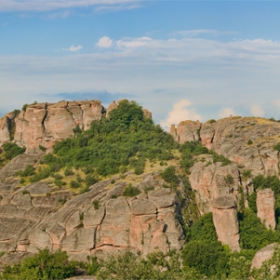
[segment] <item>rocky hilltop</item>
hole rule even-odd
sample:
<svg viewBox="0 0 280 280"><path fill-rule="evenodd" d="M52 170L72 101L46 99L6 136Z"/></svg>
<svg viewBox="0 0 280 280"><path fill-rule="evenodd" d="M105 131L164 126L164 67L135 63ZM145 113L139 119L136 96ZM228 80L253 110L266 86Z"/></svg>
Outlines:
<svg viewBox="0 0 280 280"><path fill-rule="evenodd" d="M0 119L0 147L7 141L14 140L15 143L27 149L27 153L37 152L40 146L51 149L55 142L66 138L74 134L73 129L78 127L83 130L88 130L93 120L100 120L104 116L108 117L111 110L112 110L118 107L118 103L114 101L110 104L107 110L102 106L101 101L95 100L89 101L75 101L71 102L63 101L56 103L36 103L31 105L27 105L20 111L16 110L13 112L7 114ZM151 117L151 114L147 109L142 109L146 117Z"/></svg>
<svg viewBox="0 0 280 280"><path fill-rule="evenodd" d="M260 174L271 175L278 175L279 171L279 163L278 152L272 148L279 142L280 128L280 123L269 119L249 117L228 117L217 121L213 120L210 120L205 123L201 123L198 121L183 121L178 124L177 129L174 125L170 127L170 132L174 139L180 143L183 143L187 141L196 141L200 142L209 149L221 154L240 165L242 165L251 170L254 175Z"/></svg>
<svg viewBox="0 0 280 280"><path fill-rule="evenodd" d="M211 220L217 240L237 252L247 247L244 237L244 221L248 215L254 216L256 225L264 232L271 232L267 242L254 247L255 251L275 241L279 212L279 192L276 186L279 182L279 162L280 122L261 118L228 117L217 121L211 120L205 123L184 121L170 128L170 136L152 123L150 112L127 101L112 102L106 110L99 101L85 101L69 102L63 101L55 104L43 103L26 106L20 111L11 112L0 119L0 143L5 160L0 172L0 214L1 218L0 239L0 251L9 253L0 258L2 264L36 252L40 249L47 248L51 251L62 249L73 259L86 261L88 256L104 257L126 251L145 256L158 250L165 253L184 248L193 239L192 225L199 224L205 215L211 214ZM25 152L11 159L5 156L7 143L26 148ZM267 257L262 257L263 248L256 256L258 264ZM85 188L81 187L90 175L94 180ZM113 115L124 104L128 110ZM91 127L92 121L101 121L95 127ZM131 116L130 105L138 117ZM200 231L205 229L202 222ZM121 146L122 141L127 141L125 145ZM106 146L97 146L103 142ZM102 125L107 125L103 132Z"/></svg>

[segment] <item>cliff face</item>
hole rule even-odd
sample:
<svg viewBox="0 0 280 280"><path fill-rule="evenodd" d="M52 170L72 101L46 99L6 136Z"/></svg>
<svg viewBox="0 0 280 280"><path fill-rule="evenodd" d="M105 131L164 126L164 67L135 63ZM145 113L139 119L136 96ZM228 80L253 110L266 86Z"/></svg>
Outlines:
<svg viewBox="0 0 280 280"><path fill-rule="evenodd" d="M26 110L22 110L17 116L14 115L10 120L13 126L9 126L9 118L6 114L0 121L0 145L9 140L12 133L13 133L14 141L20 146L25 146L28 153L38 150L39 145L47 148L51 148L55 141L64 139L74 134L72 130L78 126L82 129L86 130L90 127L90 123L94 120L100 120L103 114L104 109L99 101L91 101L69 102L63 101L55 104L41 103L27 106Z"/></svg>
<svg viewBox="0 0 280 280"><path fill-rule="evenodd" d="M173 125L171 128L171 133L177 141L181 143L188 141L199 141L200 139L203 145L219 154L221 154L240 165L244 165L248 169L252 170L252 174L274 175L278 175L279 170L278 163L279 165L278 151L273 150L273 146L279 142L280 127L280 123L266 119L249 117L231 117L213 121L209 121L203 124L198 122L186 121L179 124L177 130Z"/></svg>
<svg viewBox="0 0 280 280"><path fill-rule="evenodd" d="M82 101L72 102L62 101L54 104L46 103L33 104L28 106L17 115L14 113L9 113L0 119L0 146L13 139L17 145L26 147L26 153L37 153L40 145L50 150L55 142L66 138L74 134L73 130L77 127L84 130L88 130L92 121L99 120L104 116L108 117L110 111L118 107L118 102L113 101L106 111L99 100L92 100L90 101ZM143 110L145 117L151 118L152 116L148 110L144 109Z"/></svg>
<svg viewBox="0 0 280 280"><path fill-rule="evenodd" d="M191 169L189 177L192 188L195 192L196 201L201 215L209 212L213 212L213 219L217 234L220 241L228 245L232 250L239 250L238 242L239 238L236 206L233 206L234 203L238 205L242 204L248 208L248 202L245 198L254 191L252 183L252 177L261 174L265 176L271 175L275 175L279 176L279 152L272 147L280 142L279 136L280 132L280 123L266 119L249 117L245 118L239 117L229 117L217 121L211 120L205 123L189 121L184 121L179 123L177 129L173 124L170 129L170 133L177 142L182 143L189 141L196 141L219 154L229 158L232 162L231 164L224 166L220 163L213 164L211 156L206 156L202 159L198 159ZM268 229L275 229L275 211L274 206L275 202L273 190L268 189L257 191L257 200L258 216ZM245 177L242 175L245 170L250 170L252 176ZM219 201L232 201L222 207L219 206ZM230 182L226 179L231 178Z"/></svg>
<svg viewBox="0 0 280 280"><path fill-rule="evenodd" d="M40 182L31 184L22 188L18 188L18 183L15 179L5 181L0 187L1 202L0 209L1 222L0 235L0 251L21 253L23 252L36 253L38 248L61 249L67 251L70 256L75 259L86 260L87 256L93 254L102 256L125 250L140 252L144 255L155 250L168 251L182 248L184 236L182 228L176 217L180 212L180 205L177 193L162 187L164 181L156 174L145 174L139 177L140 183L135 184L142 192L136 197L122 197L122 192L127 185L125 181L117 177L113 178L116 182L112 184L111 179L99 182L91 187L89 192L75 196L68 191L59 189L46 182ZM147 184L154 186L154 190L144 192ZM131 177L128 173L126 180Z"/></svg>

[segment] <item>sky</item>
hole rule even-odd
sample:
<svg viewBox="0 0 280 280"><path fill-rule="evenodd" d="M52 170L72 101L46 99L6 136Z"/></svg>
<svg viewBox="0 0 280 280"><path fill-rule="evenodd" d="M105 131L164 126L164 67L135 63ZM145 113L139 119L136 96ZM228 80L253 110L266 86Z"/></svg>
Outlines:
<svg viewBox="0 0 280 280"><path fill-rule="evenodd" d="M280 1L210 1L182 1L99 0L0 0L0 116L27 103L38 102L56 102L62 100L101 100L105 108L113 101L125 98L136 102L153 113L153 120L168 130L170 125L187 119L204 121L226 117L230 115L255 116L280 119Z"/></svg>

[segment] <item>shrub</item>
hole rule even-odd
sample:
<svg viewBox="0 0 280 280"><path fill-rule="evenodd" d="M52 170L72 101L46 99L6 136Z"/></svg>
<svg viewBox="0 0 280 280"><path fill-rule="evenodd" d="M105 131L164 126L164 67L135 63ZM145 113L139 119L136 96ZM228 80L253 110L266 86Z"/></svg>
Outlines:
<svg viewBox="0 0 280 280"><path fill-rule="evenodd" d="M134 187L130 184L124 189L123 194L123 196L127 196L131 197L136 196L142 192L136 187Z"/></svg>
<svg viewBox="0 0 280 280"><path fill-rule="evenodd" d="M26 148L24 146L23 148L18 146L17 144L13 143L7 143L3 144L3 149L5 153L5 158L10 160L15 157L25 152Z"/></svg>
<svg viewBox="0 0 280 280"><path fill-rule="evenodd" d="M87 187L89 187L94 184L98 182L98 179L93 175L88 174L85 178L85 183Z"/></svg>
<svg viewBox="0 0 280 280"><path fill-rule="evenodd" d="M211 241L213 242L205 241L192 241L187 243L183 250L182 256L184 265L190 267L197 269L200 273L210 277L215 275L215 279L221 279L222 275L226 274L227 270L228 255L221 243L217 241Z"/></svg>
<svg viewBox="0 0 280 280"><path fill-rule="evenodd" d="M99 201L97 200L95 200L92 202L95 210L98 210L99 208Z"/></svg>
<svg viewBox="0 0 280 280"><path fill-rule="evenodd" d="M232 185L234 183L234 179L231 174L227 174L226 178L225 179L227 183L227 184Z"/></svg>
<svg viewBox="0 0 280 280"><path fill-rule="evenodd" d="M66 176L70 176L75 174L74 173L71 168L66 168L64 172L65 177Z"/></svg>
<svg viewBox="0 0 280 280"><path fill-rule="evenodd" d="M41 145L39 145L39 149L44 152L48 149L47 148Z"/></svg>
<svg viewBox="0 0 280 280"><path fill-rule="evenodd" d="M160 174L163 179L168 183L172 183L177 184L179 183L179 180L175 173L175 169L174 166L170 166L168 167L161 173Z"/></svg>
<svg viewBox="0 0 280 280"><path fill-rule="evenodd" d="M55 280L64 279L75 275L76 269L76 263L72 261L68 261L68 257L66 253L59 250L52 254L48 249L39 250L39 253L34 256L24 259L20 264L16 264L12 266L6 266L4 270L2 275L4 279L18 279L41 280L47 279L50 280Z"/></svg>
<svg viewBox="0 0 280 280"><path fill-rule="evenodd" d="M76 189L80 187L80 184L76 181L72 180L70 183L70 187L74 189Z"/></svg>
<svg viewBox="0 0 280 280"><path fill-rule="evenodd" d="M247 145L252 145L253 143L254 142L250 139L249 141L248 139Z"/></svg>

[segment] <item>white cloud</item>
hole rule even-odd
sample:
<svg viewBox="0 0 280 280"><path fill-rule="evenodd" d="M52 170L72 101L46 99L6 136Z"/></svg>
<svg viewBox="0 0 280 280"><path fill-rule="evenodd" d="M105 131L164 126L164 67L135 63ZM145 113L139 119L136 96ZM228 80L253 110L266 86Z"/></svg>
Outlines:
<svg viewBox="0 0 280 280"><path fill-rule="evenodd" d="M280 99L276 100L275 100L271 103L278 108L280 108Z"/></svg>
<svg viewBox="0 0 280 280"><path fill-rule="evenodd" d="M118 38L112 42L112 47L108 53L96 48L94 53L83 54L80 52L70 55L70 47L66 54L59 56L57 52L52 56L0 55L0 94L1 100L0 111L6 111L16 107L20 108L24 103L47 100L37 98L35 94L44 93L51 95L61 92L89 92L93 91L129 94L135 96L135 100L152 112L155 121L168 119L167 112L172 110L173 100L180 100L186 97L194 103L197 110L204 119L217 118L217 108L237 108L242 116L247 114L247 104L252 104L252 100L264 108L274 107L271 101L279 99L280 47L280 42L261 39L223 42L198 38L187 38L163 40L157 40L147 37L139 38ZM192 111L191 107L185 107L192 116L197 115L196 111ZM180 121L189 117L185 115ZM118 47L116 41L120 42ZM72 49L78 47L74 45Z"/></svg>
<svg viewBox="0 0 280 280"><path fill-rule="evenodd" d="M233 109L231 108L222 108L219 112L218 116L221 118L229 117L230 116L234 116L235 114Z"/></svg>
<svg viewBox="0 0 280 280"><path fill-rule="evenodd" d="M71 8L76 8L81 7L79 8L94 6L102 6L123 5L121 6L128 5L131 9L130 4L137 3L140 1L134 0L53 0L49 1L43 0L0 0L0 12L19 11L48 11L60 9Z"/></svg>
<svg viewBox="0 0 280 280"><path fill-rule="evenodd" d="M100 38L96 45L97 46L101 48L111 48L113 44L113 40L106 36L103 36L105 37Z"/></svg>
<svg viewBox="0 0 280 280"><path fill-rule="evenodd" d="M82 49L82 46L80 45L77 46L71 45L70 48L66 49L62 49L65 51L76 52Z"/></svg>
<svg viewBox="0 0 280 280"><path fill-rule="evenodd" d="M150 43L154 42L153 41L150 37L140 37L142 38L138 38L129 40L121 40L117 41L117 47L120 48L124 48L122 47L129 48L135 48L139 47L146 46Z"/></svg>
<svg viewBox="0 0 280 280"><path fill-rule="evenodd" d="M265 111L262 109L260 105L254 105L252 106L250 111L253 116L257 116L262 117L265 115Z"/></svg>
<svg viewBox="0 0 280 280"><path fill-rule="evenodd" d="M201 116L197 113L195 108L186 108L192 105L190 101L186 99L183 99L173 105L173 107L172 111L168 113L168 117L164 120L160 122L160 123L164 129L169 130L170 126L173 124L177 125L180 122L186 120L201 120Z"/></svg>

